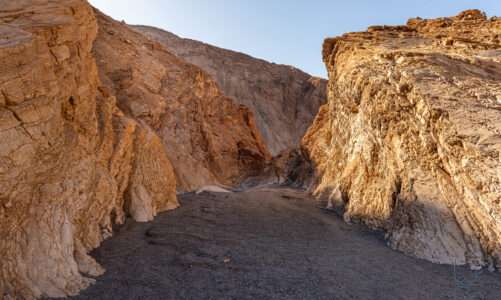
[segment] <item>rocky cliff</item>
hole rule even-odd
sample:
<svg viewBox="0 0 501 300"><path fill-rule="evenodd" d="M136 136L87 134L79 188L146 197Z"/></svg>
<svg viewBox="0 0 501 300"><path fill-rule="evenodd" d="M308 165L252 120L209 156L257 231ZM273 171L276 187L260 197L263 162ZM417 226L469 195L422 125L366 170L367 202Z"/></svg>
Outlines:
<svg viewBox="0 0 501 300"><path fill-rule="evenodd" d="M298 146L302 137L312 122L320 106L326 102L326 80L313 77L293 67L271 63L240 53L220 48L196 41L179 37L171 33L156 28L144 26L134 26L134 29L148 36L163 45L175 55L201 68L213 77L226 95L248 108L254 113L257 125L272 155L276 155L284 150L294 148Z"/></svg>
<svg viewBox="0 0 501 300"><path fill-rule="evenodd" d="M183 190L191 190L211 184L235 185L248 176L258 175L271 157L255 124L253 113L246 107L238 104L221 92L217 84L209 75L199 68L184 61L172 54L161 45L126 26L98 12L99 33L94 46L94 50L102 81L111 87L120 108L155 130L163 142L178 179L178 189Z"/></svg>
<svg viewBox="0 0 501 300"><path fill-rule="evenodd" d="M323 107L302 142L304 151L310 158L316 173L315 194L329 198L331 207L343 207L346 221L361 221L373 227L385 229L390 246L406 253L438 263L467 264L474 268L486 266L501 268L501 18L488 19L480 11L465 11L456 17L431 20L411 19L406 26L371 26L367 32L351 33L324 41L323 56L329 72L328 103Z"/></svg>
<svg viewBox="0 0 501 300"><path fill-rule="evenodd" d="M179 189L191 189L207 183L233 184L262 167L270 156L260 138L251 112L222 95L214 81L201 70L173 56L160 45L152 42L114 21L96 12L83 0L56 0L14 1L0 0L0 281L0 299L26 299L74 295L94 281L90 278L100 275L104 271L87 253L112 235L112 225L123 223L127 215L138 221L150 221L158 212L176 208L176 176Z"/></svg>
<svg viewBox="0 0 501 300"><path fill-rule="evenodd" d="M98 276L104 270L86 253L112 234L112 224L123 222L127 214L139 221L151 220L157 212L177 207L175 177L161 141L149 128L126 116L116 107L114 98L101 85L91 50L97 31L97 25L91 8L85 1L2 1L0 15L0 162L0 297L24 298L73 295L93 281L85 276Z"/></svg>

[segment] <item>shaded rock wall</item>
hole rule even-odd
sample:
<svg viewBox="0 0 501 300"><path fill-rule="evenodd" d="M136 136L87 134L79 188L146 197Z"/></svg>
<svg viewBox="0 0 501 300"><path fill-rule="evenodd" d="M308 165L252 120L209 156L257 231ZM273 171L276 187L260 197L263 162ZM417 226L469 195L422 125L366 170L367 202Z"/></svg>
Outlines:
<svg viewBox="0 0 501 300"><path fill-rule="evenodd" d="M275 156L284 150L298 147L301 139L312 122L320 106L326 102L326 80L313 77L293 67L271 63L242 54L189 39L184 39L164 30L146 26L134 26L133 28L165 46L170 52L183 59L198 66L212 76L226 95L249 108L255 115L256 123L270 152Z"/></svg>
<svg viewBox="0 0 501 300"><path fill-rule="evenodd" d="M255 124L253 113L246 107L238 104L221 92L216 82L200 68L185 62L168 51L160 44L149 39L125 25L98 13L99 31L94 50L102 80L111 87L118 100L118 106L135 118L151 126L162 140L176 173L180 190L193 190L206 185L220 184L225 185L236 185L246 178L260 173L270 159L270 155Z"/></svg>
<svg viewBox="0 0 501 300"><path fill-rule="evenodd" d="M390 246L406 253L438 263L468 264L475 269L484 266L501 267L501 138L501 20L496 18L488 19L479 11L467 11L455 17L431 20L411 19L406 26L373 26L367 32L351 33L324 42L323 55L329 72L328 103L323 107L303 140L303 147L316 169L316 182L313 190L318 196L329 198L331 207L344 207L344 216L347 221L361 221L373 227L385 229Z"/></svg>

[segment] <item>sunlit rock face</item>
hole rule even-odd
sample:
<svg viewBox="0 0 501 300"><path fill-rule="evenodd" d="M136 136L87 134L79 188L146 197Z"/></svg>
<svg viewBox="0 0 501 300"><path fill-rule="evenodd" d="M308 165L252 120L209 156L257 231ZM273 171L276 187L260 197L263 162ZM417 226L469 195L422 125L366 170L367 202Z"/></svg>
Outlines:
<svg viewBox="0 0 501 300"><path fill-rule="evenodd" d="M157 44L94 10L85 0L39 0L35 1L0 1L0 281L0 299L26 299L75 295L105 271L87 253L112 235L112 225L123 223L127 216L141 222L150 221L159 212L177 208L176 189L189 190L209 184L235 184L264 167L270 156L256 128L252 113L221 93L216 83L200 69L179 59Z"/></svg>
<svg viewBox="0 0 501 300"><path fill-rule="evenodd" d="M296 148L317 113L319 108L326 100L326 80L311 76L293 67L271 63L229 50L223 49L200 42L181 38L171 33L156 28L145 26L134 26L133 28L165 46L170 52L183 59L198 66L212 76L226 95L232 98L238 103L246 106L254 113L256 124L270 152L274 156L285 150Z"/></svg>
<svg viewBox="0 0 501 300"><path fill-rule="evenodd" d="M497 18L487 19L479 10L465 11L456 17L429 20L411 19L406 26L371 26L367 32L351 33L324 41L323 57L329 71L328 102L321 110L302 142L304 151L311 160L316 172L315 194L329 199L331 207L343 207L346 221L361 221L375 228L385 229L390 246L411 255L435 262L461 265L467 264L474 268L486 266L501 268L501 20Z"/></svg>
<svg viewBox="0 0 501 300"><path fill-rule="evenodd" d="M99 31L94 47L94 51L102 81L111 87L112 92L116 97L120 108L142 123L148 124L159 136L173 165L178 183L178 189L182 191L191 191L205 186L217 184L228 186L237 185L247 177L259 174L270 159L270 154L256 127L253 114L247 107L238 104L231 98L224 95L215 81L204 71L172 54L160 44L145 37L125 24L115 21L97 11Z"/></svg>
<svg viewBox="0 0 501 300"><path fill-rule="evenodd" d="M116 106L115 99L99 81L97 69L91 50L98 26L92 9L85 1L70 0L60 1L39 0L35 1L0 1L0 238L0 299L30 299L44 296L57 297L73 295L94 281L86 276L96 276L105 271L86 253L112 234L112 223L122 223L128 214L139 221L150 221L157 212L177 207L175 176L161 141L150 128L127 116Z"/></svg>

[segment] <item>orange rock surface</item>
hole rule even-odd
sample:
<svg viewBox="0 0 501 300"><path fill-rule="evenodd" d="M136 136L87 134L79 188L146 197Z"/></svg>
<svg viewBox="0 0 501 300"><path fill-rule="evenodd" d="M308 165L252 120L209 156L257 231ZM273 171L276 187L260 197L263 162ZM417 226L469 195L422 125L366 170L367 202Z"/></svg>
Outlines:
<svg viewBox="0 0 501 300"><path fill-rule="evenodd" d="M260 170L267 162L269 155L257 132L251 111L221 94L216 84L201 70L176 58L158 44L152 43L127 27L95 12L85 0L38 0L34 1L0 1L0 293L0 298L25 299L74 295L94 281L90 278L102 274L104 270L87 253L112 235L112 225L123 223L127 215L141 222L151 220L158 212L177 208L176 190L190 190L206 184L236 184L246 176Z"/></svg>
<svg viewBox="0 0 501 300"><path fill-rule="evenodd" d="M127 26L98 13L99 33L94 46L94 50L102 81L111 87L118 100L118 106L130 115L153 128L161 139L176 173L179 190L193 190L211 184L235 185L245 178L259 173L271 157L255 124L253 113L244 106L236 104L234 100L224 95L212 78L199 68L183 61L166 50L162 45L152 41Z"/></svg>

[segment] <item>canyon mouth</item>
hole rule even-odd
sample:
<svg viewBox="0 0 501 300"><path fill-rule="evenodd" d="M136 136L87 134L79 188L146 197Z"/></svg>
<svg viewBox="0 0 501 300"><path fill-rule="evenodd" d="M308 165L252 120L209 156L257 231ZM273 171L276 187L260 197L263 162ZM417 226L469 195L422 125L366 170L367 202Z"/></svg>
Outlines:
<svg viewBox="0 0 501 300"><path fill-rule="evenodd" d="M322 53L329 79L316 78L294 67L275 64L147 26L134 26L112 19L83 0L0 1L0 297L6 299L74 298L79 299L155 299L244 298L255 299L500 299L501 252L501 19L476 10L466 10L455 16L433 19L415 18L400 26L377 26L325 40Z"/></svg>

